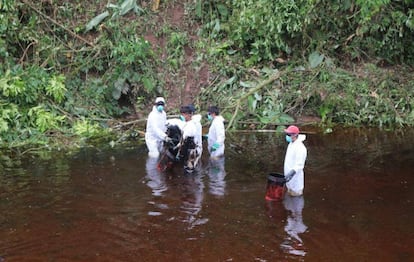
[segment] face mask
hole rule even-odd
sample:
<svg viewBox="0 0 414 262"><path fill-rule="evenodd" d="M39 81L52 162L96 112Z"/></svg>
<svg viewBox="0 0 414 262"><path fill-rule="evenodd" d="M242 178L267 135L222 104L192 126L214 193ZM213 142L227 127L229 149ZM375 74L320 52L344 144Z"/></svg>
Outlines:
<svg viewBox="0 0 414 262"><path fill-rule="evenodd" d="M209 115L208 113L207 118L210 122L211 120L212 122L213 118L210 113Z"/></svg>
<svg viewBox="0 0 414 262"><path fill-rule="evenodd" d="M162 105L158 105L157 108L158 111L161 112L163 111L164 107Z"/></svg>
<svg viewBox="0 0 414 262"><path fill-rule="evenodd" d="M183 115L179 115L181 116L179 117L181 121L184 121L185 123L185 117Z"/></svg>
<svg viewBox="0 0 414 262"><path fill-rule="evenodd" d="M288 143L292 142L292 138L290 136L286 135L285 138Z"/></svg>

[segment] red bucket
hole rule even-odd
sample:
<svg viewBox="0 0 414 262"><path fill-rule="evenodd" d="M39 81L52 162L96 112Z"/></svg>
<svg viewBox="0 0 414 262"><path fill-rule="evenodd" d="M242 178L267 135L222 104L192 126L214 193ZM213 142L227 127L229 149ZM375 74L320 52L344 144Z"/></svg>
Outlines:
<svg viewBox="0 0 414 262"><path fill-rule="evenodd" d="M286 182L284 175L279 173L270 173L267 178L267 184L266 191L265 200L269 201L273 201L282 200L285 192L285 186L284 186Z"/></svg>

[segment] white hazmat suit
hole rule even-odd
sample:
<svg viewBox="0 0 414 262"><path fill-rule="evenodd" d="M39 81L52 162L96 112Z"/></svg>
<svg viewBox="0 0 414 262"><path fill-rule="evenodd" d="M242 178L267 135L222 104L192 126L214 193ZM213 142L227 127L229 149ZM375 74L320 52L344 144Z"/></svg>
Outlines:
<svg viewBox="0 0 414 262"><path fill-rule="evenodd" d="M185 124L183 128L183 137L182 141L184 142L188 137L193 137L193 140L195 144L195 148L188 151L188 159L186 163L184 163L184 168L192 171L198 166L198 163L201 155L198 154L199 145L198 145L196 140L197 138L197 128L196 123L192 120L185 122Z"/></svg>
<svg viewBox="0 0 414 262"><path fill-rule="evenodd" d="M210 126L208 134L208 146L211 158L212 157L219 157L223 155L224 155L225 145L224 146L225 137L224 118L220 115L214 117ZM211 150L213 146L216 143L220 146L214 151Z"/></svg>
<svg viewBox="0 0 414 262"><path fill-rule="evenodd" d="M160 113L155 105L153 108L148 117L147 121L145 137L146 144L149 151L149 157L158 157L162 149L163 143L166 137L166 114L163 109Z"/></svg>
<svg viewBox="0 0 414 262"><path fill-rule="evenodd" d="M194 141L197 147L197 152L200 157L202 154L202 129L201 120L202 116L199 114L197 114L192 116L192 120L190 121L193 121L196 128L196 134L194 137Z"/></svg>
<svg viewBox="0 0 414 262"><path fill-rule="evenodd" d="M185 122L182 128L183 134L183 141L188 137L192 137L194 138L194 142L196 143L197 129L196 125L194 121L190 120L190 121Z"/></svg>
<svg viewBox="0 0 414 262"><path fill-rule="evenodd" d="M305 163L307 156L307 150L303 142L306 138L306 136L302 134L299 134L297 139L293 142L290 142L287 148L284 164L284 174L288 174L291 170L295 170L295 174L290 181L285 184L288 190L288 194L295 196L299 196L303 194L304 184L304 171L303 171Z"/></svg>

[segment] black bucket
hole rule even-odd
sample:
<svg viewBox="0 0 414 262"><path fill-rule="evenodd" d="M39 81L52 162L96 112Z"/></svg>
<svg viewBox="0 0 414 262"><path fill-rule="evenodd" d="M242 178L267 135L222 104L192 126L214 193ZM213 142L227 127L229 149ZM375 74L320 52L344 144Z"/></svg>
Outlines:
<svg viewBox="0 0 414 262"><path fill-rule="evenodd" d="M265 199L271 201L278 200L282 200L284 195L285 190L284 186L286 182L285 177L283 174L277 173L270 173L267 178L267 185Z"/></svg>

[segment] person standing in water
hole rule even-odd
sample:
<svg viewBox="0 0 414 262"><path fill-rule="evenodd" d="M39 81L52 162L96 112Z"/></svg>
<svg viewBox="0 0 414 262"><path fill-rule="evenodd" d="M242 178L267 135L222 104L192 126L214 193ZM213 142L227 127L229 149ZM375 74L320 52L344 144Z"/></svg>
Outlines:
<svg viewBox="0 0 414 262"><path fill-rule="evenodd" d="M180 107L180 112L181 114L180 119L185 122L182 129L182 138L179 144L179 156L178 156L180 160L184 160L184 168L186 172L192 172L197 167L200 157L197 150L198 147L196 143L197 130L196 123L192 120L193 112L192 108L189 105Z"/></svg>
<svg viewBox="0 0 414 262"><path fill-rule="evenodd" d="M145 140L149 153L147 154L151 157L159 157L161 151L163 146L163 142L169 142L170 138L166 135L166 113L164 110L165 105L165 101L163 97L157 97L153 106L152 110L148 116L146 126Z"/></svg>
<svg viewBox="0 0 414 262"><path fill-rule="evenodd" d="M224 155L225 146L224 144L225 140L225 136L224 119L220 114L219 110L217 106L210 106L208 109L208 113L207 118L211 123L207 137L208 143L208 148L210 155L210 157L215 158L219 157Z"/></svg>
<svg viewBox="0 0 414 262"><path fill-rule="evenodd" d="M283 131L286 133L285 139L289 143L286 152L284 163L284 173L286 181L287 193L292 196L299 196L303 194L304 184L304 170L305 163L307 156L307 150L303 142L306 138L305 134L300 134L299 127L292 125Z"/></svg>

